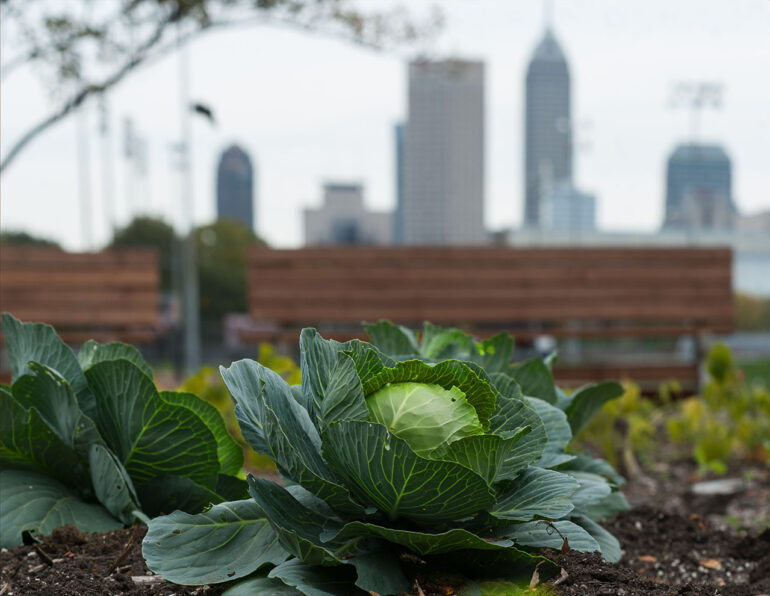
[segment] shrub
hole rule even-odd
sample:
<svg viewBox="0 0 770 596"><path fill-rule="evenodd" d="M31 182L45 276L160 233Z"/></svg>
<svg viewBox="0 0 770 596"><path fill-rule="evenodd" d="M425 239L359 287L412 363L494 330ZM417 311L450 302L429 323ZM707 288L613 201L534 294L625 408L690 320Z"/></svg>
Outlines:
<svg viewBox="0 0 770 596"><path fill-rule="evenodd" d="M289 385L281 376L255 361L242 360L220 370L232 397L243 437L257 452L271 456L287 487L249 475L250 499L215 506L200 516L178 512L152 520L142 548L149 567L169 580L184 584L208 584L251 576L230 590L237 593L357 593L358 589L384 595L410 590L405 561L429 564L437 558L469 576L530 574L537 565L543 578L558 568L539 553L542 546L600 552L611 561L620 558L618 542L595 521L628 506L616 487L620 480L606 461L565 453L565 447L604 403L622 393L615 382L587 386L568 396L555 386L547 364L539 359L511 366L513 340L505 334L478 343L460 331L427 325L421 335L386 322L366 327L372 343L355 340L343 343L323 339L315 330L305 329L300 338L302 385ZM273 566L269 573L258 572L264 566Z"/></svg>

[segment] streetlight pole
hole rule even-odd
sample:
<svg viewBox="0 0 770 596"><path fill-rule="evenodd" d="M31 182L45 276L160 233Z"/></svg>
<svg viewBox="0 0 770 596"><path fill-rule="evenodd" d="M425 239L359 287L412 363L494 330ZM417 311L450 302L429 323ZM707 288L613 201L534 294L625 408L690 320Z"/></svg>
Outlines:
<svg viewBox="0 0 770 596"><path fill-rule="evenodd" d="M183 247L182 258L183 313L185 370L188 375L193 373L200 367L201 353L199 287L197 271L196 242L194 231L194 188L192 166L192 133L190 113L189 64L187 51L183 43L181 30L178 30L178 45L180 64L179 78L181 109L181 131L182 135L181 154L181 194Z"/></svg>

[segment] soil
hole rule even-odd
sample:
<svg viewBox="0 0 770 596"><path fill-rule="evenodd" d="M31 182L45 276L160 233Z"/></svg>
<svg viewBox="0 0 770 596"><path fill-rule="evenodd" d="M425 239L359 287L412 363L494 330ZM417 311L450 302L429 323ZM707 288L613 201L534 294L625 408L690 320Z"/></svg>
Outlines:
<svg viewBox="0 0 770 596"><path fill-rule="evenodd" d="M221 593L222 588L200 588L180 586L161 580L147 569L141 554L141 542L147 529L139 525L133 529L118 530L106 533L85 534L78 532L74 526L64 526L53 531L52 535L43 539L41 543L2 550L0 554L0 595L5 596L32 594L46 596L97 596L132 595L165 596L194 594L200 596L213 596Z"/></svg>
<svg viewBox="0 0 770 596"><path fill-rule="evenodd" d="M687 496L692 481L701 480L690 468L680 466L639 482L632 482L624 489L634 508L603 524L620 542L624 552L623 560L616 564L607 563L596 553L588 554L571 551L564 554L548 552L563 568L562 575L548 583L558 595L602 595L644 596L649 595L770 596L770 470L766 466L740 471L740 478L750 478L746 489L717 504L700 503ZM46 596L95 595L181 595L217 596L224 590L222 586L194 588L172 584L152 574L143 563L140 544L146 529L140 527L101 534L82 534L69 525L56 531L40 543L2 550L0 554L0 596L39 594ZM435 588L424 582L413 595L447 596L453 593L450 582Z"/></svg>

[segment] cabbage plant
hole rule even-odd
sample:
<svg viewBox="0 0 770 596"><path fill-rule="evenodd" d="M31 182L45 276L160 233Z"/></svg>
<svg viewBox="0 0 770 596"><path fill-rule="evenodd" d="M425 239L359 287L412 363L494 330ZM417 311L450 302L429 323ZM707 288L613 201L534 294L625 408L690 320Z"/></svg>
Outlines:
<svg viewBox="0 0 770 596"><path fill-rule="evenodd" d="M157 391L151 370L136 348L122 343L99 344L89 340L75 354L58 336L51 326L38 323L23 323L7 313L2 315L2 326L13 378L12 386L0 386L0 544L5 548L22 544L23 533L46 535L59 526L72 523L85 532L108 531L179 508L196 514L210 504L246 497L246 483L238 477L243 461L243 452L228 434L217 409L188 393Z"/></svg>
<svg viewBox="0 0 770 596"><path fill-rule="evenodd" d="M409 590L414 569L440 562L472 578L527 576L537 567L541 578L555 572L557 567L539 552L544 547L599 551L611 561L621 556L617 541L594 520L626 506L617 488L619 479L607 462L565 453L567 442L601 404L623 390L616 383L589 386L569 396L555 389L547 364L539 360L512 367L513 339L503 334L479 344L458 331L427 327L422 336L384 321L368 328L373 344L355 340L343 343L323 339L314 329L304 329L300 338L302 385L289 386L280 376L254 361L242 360L220 370L233 399L243 437L256 451L273 458L284 483L248 476L250 499L218 504L199 516L178 512L152 520L142 548L149 567L168 580L187 585L218 583L242 578L226 594L396 594Z"/></svg>

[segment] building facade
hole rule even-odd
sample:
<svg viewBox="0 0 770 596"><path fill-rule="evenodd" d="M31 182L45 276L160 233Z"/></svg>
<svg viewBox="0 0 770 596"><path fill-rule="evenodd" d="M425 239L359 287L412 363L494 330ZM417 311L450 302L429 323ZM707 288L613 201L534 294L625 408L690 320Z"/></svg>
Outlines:
<svg viewBox="0 0 770 596"><path fill-rule="evenodd" d="M386 212L374 212L366 210L363 200L363 186L359 184L327 183L324 187L323 205L319 208L309 208L304 210L304 228L305 242L306 246L329 245L384 245L392 243L393 230L392 215Z"/></svg>
<svg viewBox="0 0 770 596"><path fill-rule="evenodd" d="M541 210L543 196L547 189L558 183L572 183L572 152L570 78L568 65L564 54L551 30L547 29L542 39L537 46L527 69L525 99L525 188L524 225L528 227L539 227L543 224Z"/></svg>
<svg viewBox="0 0 770 596"><path fill-rule="evenodd" d="M596 229L596 199L594 195L579 191L567 182L555 184L545 193L541 207L541 227L548 230L575 231L590 231Z"/></svg>
<svg viewBox="0 0 770 596"><path fill-rule="evenodd" d="M724 228L732 226L736 214L731 191L731 161L724 149L717 145L681 144L673 152L667 161L664 228Z"/></svg>
<svg viewBox="0 0 770 596"><path fill-rule="evenodd" d="M484 199L484 64L477 61L445 60L441 61L415 61L409 64L408 117L403 140L403 197L400 218L403 243L411 245L469 245L487 243L483 220Z"/></svg>
<svg viewBox="0 0 770 596"><path fill-rule="evenodd" d="M226 218L236 220L252 231L255 229L254 206L254 171L251 160L245 150L236 145L232 145L223 152L219 161L217 177L217 215L219 219Z"/></svg>

